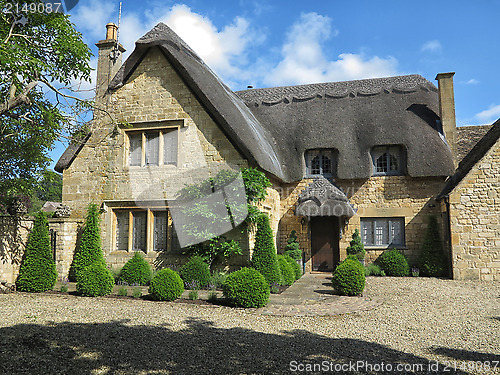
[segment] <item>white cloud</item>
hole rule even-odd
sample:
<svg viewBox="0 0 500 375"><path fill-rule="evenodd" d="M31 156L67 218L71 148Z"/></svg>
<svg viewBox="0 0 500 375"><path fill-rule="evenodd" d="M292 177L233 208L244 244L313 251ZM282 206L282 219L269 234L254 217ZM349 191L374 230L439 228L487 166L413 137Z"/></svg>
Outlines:
<svg viewBox="0 0 500 375"><path fill-rule="evenodd" d="M479 84L479 81L476 79L473 78L471 79L470 80L465 83L471 85Z"/></svg>
<svg viewBox="0 0 500 375"><path fill-rule="evenodd" d="M326 40L339 34L337 30L332 30L330 18L314 13L302 14L299 21L293 25L287 36L287 40L282 49L283 59L268 73L264 79L267 84L278 85L286 85L368 78L396 75L397 61L394 57L382 58L376 56L368 58L362 54L343 53L339 55L337 60L329 61L324 53L323 46Z"/></svg>
<svg viewBox="0 0 500 375"><path fill-rule="evenodd" d="M110 22L115 22L118 18L118 9L112 1L106 1L91 0L81 3L71 11L70 21L76 25L76 29L86 36L88 44L95 43L99 40L105 39L106 33L105 25Z"/></svg>
<svg viewBox="0 0 500 375"><path fill-rule="evenodd" d="M422 45L421 50L423 52L427 51L434 52L441 51L442 49L441 43L437 40L432 40L427 42Z"/></svg>
<svg viewBox="0 0 500 375"><path fill-rule="evenodd" d="M487 123L491 123L497 119L500 118L500 105L493 105L488 108L488 109L481 112L475 115L475 119L476 118L481 121Z"/></svg>

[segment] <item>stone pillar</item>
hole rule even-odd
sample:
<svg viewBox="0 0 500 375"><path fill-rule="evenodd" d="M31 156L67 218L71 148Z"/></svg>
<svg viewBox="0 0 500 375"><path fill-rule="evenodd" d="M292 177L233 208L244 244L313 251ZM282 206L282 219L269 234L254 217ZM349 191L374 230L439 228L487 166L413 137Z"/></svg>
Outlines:
<svg viewBox="0 0 500 375"><path fill-rule="evenodd" d="M457 167L456 152L456 124L455 113L454 90L453 81L454 71L449 73L441 73L436 76L436 80L438 81L439 93L439 104L440 116L444 134L452 153L455 165Z"/></svg>

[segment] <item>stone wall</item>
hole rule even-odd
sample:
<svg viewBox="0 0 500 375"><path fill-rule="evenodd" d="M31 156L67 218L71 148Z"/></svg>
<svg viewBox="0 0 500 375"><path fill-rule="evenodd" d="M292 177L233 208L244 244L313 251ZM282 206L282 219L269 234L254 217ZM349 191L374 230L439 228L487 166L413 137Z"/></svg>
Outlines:
<svg viewBox="0 0 500 375"><path fill-rule="evenodd" d="M460 183L449 195L452 261L453 271L453 278L459 280L469 279L490 280L500 280L500 145L500 141L497 142Z"/></svg>
<svg viewBox="0 0 500 375"><path fill-rule="evenodd" d="M29 233L33 225L33 219L29 217L24 217L20 218L9 216L4 217L0 217L0 281L6 281L9 283L14 283L19 273L19 269L27 241ZM55 236L55 257L57 273L59 278L67 277L77 242L78 234L83 221L65 218L49 219L49 231L53 232Z"/></svg>

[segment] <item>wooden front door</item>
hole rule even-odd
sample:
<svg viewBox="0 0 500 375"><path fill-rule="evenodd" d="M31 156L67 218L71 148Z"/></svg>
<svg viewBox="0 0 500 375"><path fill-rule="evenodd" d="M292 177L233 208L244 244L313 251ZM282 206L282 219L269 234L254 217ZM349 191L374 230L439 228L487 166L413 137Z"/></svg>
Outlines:
<svg viewBox="0 0 500 375"><path fill-rule="evenodd" d="M339 246L339 217L312 217L311 221L312 271L332 271L340 261Z"/></svg>

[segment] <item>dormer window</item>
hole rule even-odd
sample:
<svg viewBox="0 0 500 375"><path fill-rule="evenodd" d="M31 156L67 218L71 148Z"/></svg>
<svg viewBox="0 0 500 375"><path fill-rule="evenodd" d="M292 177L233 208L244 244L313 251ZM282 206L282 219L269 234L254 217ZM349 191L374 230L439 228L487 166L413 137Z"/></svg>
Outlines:
<svg viewBox="0 0 500 375"><path fill-rule="evenodd" d="M327 177L333 177L336 173L336 154L335 150L329 149L319 149L317 150L310 150L306 151L305 160L306 158L306 172L307 176L311 176L320 175Z"/></svg>
<svg viewBox="0 0 500 375"><path fill-rule="evenodd" d="M402 148L399 146L377 146L372 149L373 173L375 175L400 175L404 173L403 156Z"/></svg>

